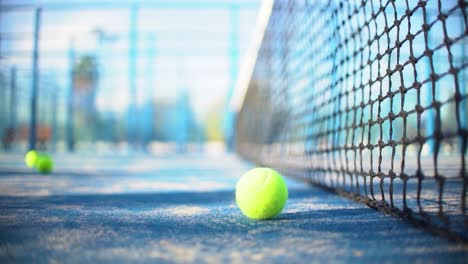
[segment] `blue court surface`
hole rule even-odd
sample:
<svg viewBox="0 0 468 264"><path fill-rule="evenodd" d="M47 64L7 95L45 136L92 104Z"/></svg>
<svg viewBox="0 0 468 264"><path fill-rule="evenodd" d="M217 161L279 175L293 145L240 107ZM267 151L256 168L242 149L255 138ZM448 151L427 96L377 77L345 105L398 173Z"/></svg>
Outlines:
<svg viewBox="0 0 468 264"><path fill-rule="evenodd" d="M289 263L315 263L332 262L365 263L388 262L411 263L466 263L468 247L433 236L402 221L318 188L288 179L289 199L284 212L274 220L254 221L243 216L235 203L234 193L236 181L247 170L253 166L230 154L152 156L139 154L129 155L86 155L75 154L55 156L56 170L50 175L37 174L24 167L22 156L4 155L0 157L0 263L22 262L33 263L137 262L148 263L221 262L244 263L264 262Z"/></svg>

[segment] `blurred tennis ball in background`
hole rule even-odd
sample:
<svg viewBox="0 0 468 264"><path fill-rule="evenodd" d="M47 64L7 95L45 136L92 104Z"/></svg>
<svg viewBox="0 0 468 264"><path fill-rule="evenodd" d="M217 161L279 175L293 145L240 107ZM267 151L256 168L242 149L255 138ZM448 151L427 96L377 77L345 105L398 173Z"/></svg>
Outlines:
<svg viewBox="0 0 468 264"><path fill-rule="evenodd" d="M236 201L238 206L245 215L253 219L263 220L272 218L280 214L286 203L288 196L288 192L286 184L282 176L275 170L268 168L256 168L249 171L243 175L237 184L236 189Z"/></svg>
<svg viewBox="0 0 468 264"><path fill-rule="evenodd" d="M43 154L38 156L36 164L36 169L41 173L51 173L53 169L53 162L52 158L48 155L47 154Z"/></svg>
<svg viewBox="0 0 468 264"><path fill-rule="evenodd" d="M35 167L39 154L38 153L36 150L31 150L27 152L25 156L25 162L28 167L33 168Z"/></svg>

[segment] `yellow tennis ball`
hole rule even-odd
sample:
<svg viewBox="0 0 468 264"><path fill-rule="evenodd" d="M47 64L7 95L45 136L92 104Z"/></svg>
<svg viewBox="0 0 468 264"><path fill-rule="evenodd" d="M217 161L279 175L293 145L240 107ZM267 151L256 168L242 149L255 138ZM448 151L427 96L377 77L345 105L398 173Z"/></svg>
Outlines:
<svg viewBox="0 0 468 264"><path fill-rule="evenodd" d="M236 201L238 206L244 214L250 218L260 220L273 218L279 214L285 206L288 196L288 192L286 184L282 176L275 170L268 168L256 168L249 171L243 175L237 184L236 189Z"/></svg>
<svg viewBox="0 0 468 264"><path fill-rule="evenodd" d="M52 172L53 168L53 162L51 157L47 155L40 155L37 159L36 165L36 169L41 173L45 173L44 174Z"/></svg>
<svg viewBox="0 0 468 264"><path fill-rule="evenodd" d="M31 150L27 152L25 156L25 162L28 167L33 168L35 167L37 160L39 155L37 151L33 150Z"/></svg>

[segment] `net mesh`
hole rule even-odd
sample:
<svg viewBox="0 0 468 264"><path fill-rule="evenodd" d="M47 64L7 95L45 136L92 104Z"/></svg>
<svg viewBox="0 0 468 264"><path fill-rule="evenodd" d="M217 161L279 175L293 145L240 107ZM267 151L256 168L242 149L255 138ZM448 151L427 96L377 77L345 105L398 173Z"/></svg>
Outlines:
<svg viewBox="0 0 468 264"><path fill-rule="evenodd" d="M352 1L275 1L268 23L242 107L237 118L237 149L242 156L259 164L273 167L290 176L296 177L366 203L370 206L398 216L430 231L464 242L468 241L467 190L468 181L467 170L467 86L468 64L465 55L468 49L466 1L410 1L374 0Z"/></svg>

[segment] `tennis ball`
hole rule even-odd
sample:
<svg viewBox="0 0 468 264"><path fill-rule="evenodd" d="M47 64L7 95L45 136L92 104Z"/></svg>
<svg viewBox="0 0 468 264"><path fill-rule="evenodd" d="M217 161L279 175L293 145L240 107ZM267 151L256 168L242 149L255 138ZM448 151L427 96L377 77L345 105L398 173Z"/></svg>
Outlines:
<svg viewBox="0 0 468 264"><path fill-rule="evenodd" d="M37 160L39 155L37 151L33 150L31 150L27 152L25 156L25 162L28 167L33 168L35 167Z"/></svg>
<svg viewBox="0 0 468 264"><path fill-rule="evenodd" d="M41 173L48 173L52 172L53 168L53 162L51 157L47 155L40 155L37 159L36 165L36 169Z"/></svg>
<svg viewBox="0 0 468 264"><path fill-rule="evenodd" d="M288 196L288 192L286 184L282 176L275 170L268 168L255 168L244 174L236 185L236 201L238 206L245 215L251 218L260 220L273 218L279 214L285 206Z"/></svg>

